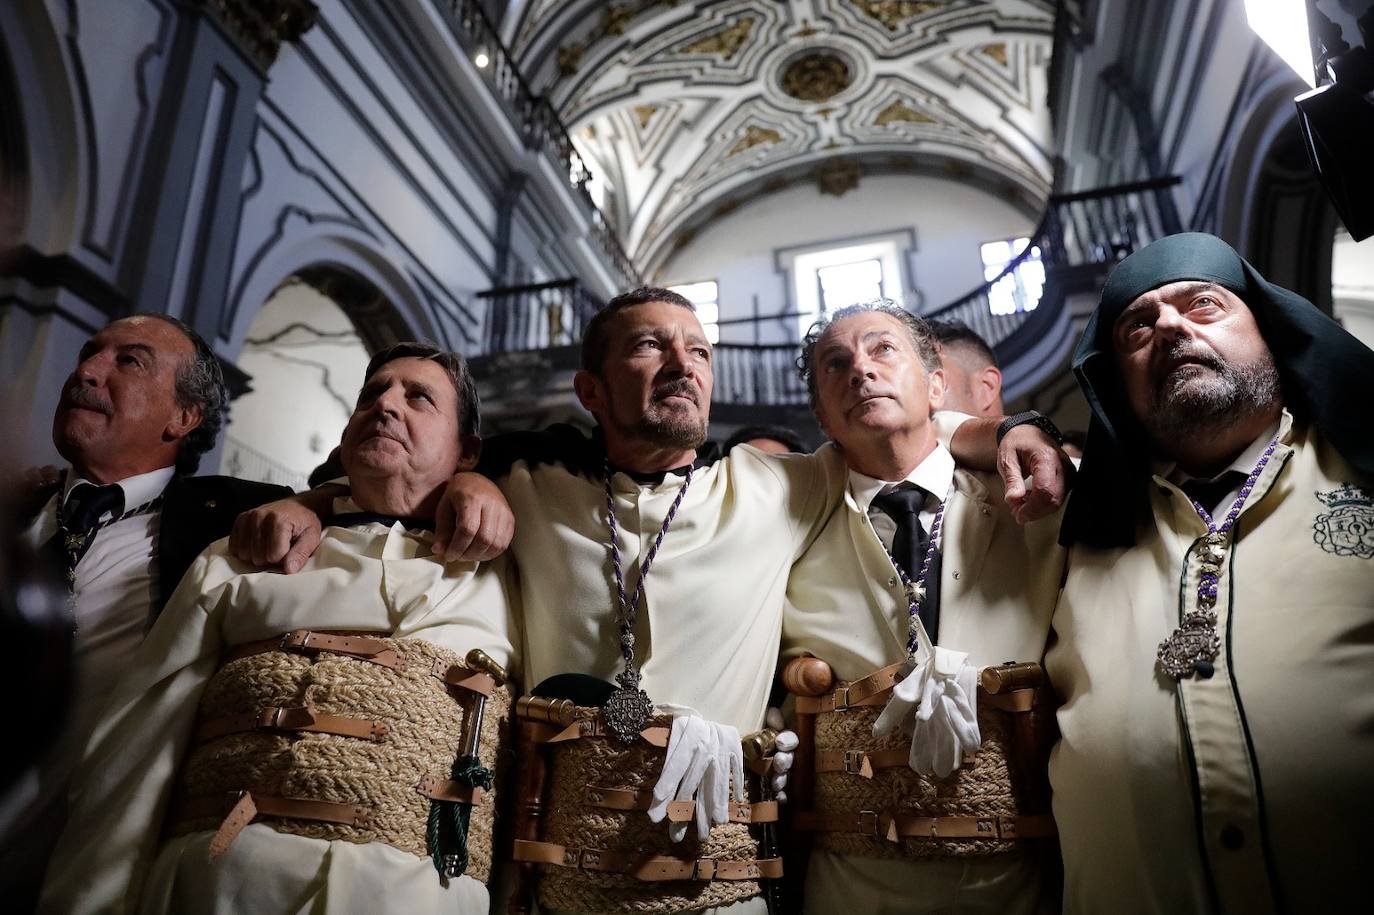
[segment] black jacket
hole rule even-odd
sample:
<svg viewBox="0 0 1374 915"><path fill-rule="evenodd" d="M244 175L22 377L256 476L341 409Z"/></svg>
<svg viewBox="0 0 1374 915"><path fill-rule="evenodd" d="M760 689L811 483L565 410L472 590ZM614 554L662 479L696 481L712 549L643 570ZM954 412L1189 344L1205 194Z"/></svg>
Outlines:
<svg viewBox="0 0 1374 915"><path fill-rule="evenodd" d="M248 481L225 476L178 477L173 477L164 491L159 540L159 593L155 611L159 612L197 556L215 540L228 536L238 515L266 503L292 495L292 490L285 486ZM60 480L42 487L35 493L29 523L62 485Z"/></svg>

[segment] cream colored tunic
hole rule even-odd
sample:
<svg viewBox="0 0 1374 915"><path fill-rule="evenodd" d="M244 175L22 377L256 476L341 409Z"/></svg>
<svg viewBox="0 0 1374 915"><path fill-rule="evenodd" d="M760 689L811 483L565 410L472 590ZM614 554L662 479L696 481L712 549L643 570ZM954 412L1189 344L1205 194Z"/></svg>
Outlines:
<svg viewBox="0 0 1374 915"><path fill-rule="evenodd" d="M961 470L955 471L955 490L945 508L941 538L942 560L939 645L970 653L969 663L980 666L1042 658L1063 569L1063 552L1056 544L1059 514L1023 528L1015 523L1005 505L1000 477ZM831 663L838 679L854 680L904 659L909 622L906 594L891 559L871 525L867 511L852 486L811 549L793 569L783 630L783 653L793 656L805 650ZM1040 848L989 858L899 861L842 856L818 850L812 854L804 902L807 913L1015 913L1036 911L1040 904Z"/></svg>
<svg viewBox="0 0 1374 915"><path fill-rule="evenodd" d="M788 570L809 544L843 493L845 468L834 454L773 456L742 445L724 459L694 471L693 480L648 577L636 627L636 654L643 676L642 687L655 702L689 706L708 719L733 725L743 734L761 728L776 664ZM526 681L531 687L554 674L576 672L611 680L623 669L616 622L617 595L611 569L603 479L579 476L557 465L519 463L498 482L518 518L512 550L519 569ZM641 484L621 472L611 477L627 596L639 579L638 570L685 478L668 473L659 484ZM727 907L731 913L763 912L761 897Z"/></svg>
<svg viewBox="0 0 1374 915"><path fill-rule="evenodd" d="M1069 578L1054 621L1058 641L1047 657L1050 675L1066 701L1059 714L1062 738L1052 758L1051 773L1066 872L1066 911L1087 913L1268 912L1330 912L1368 909L1369 867L1374 855L1374 625L1374 492L1312 428L1296 427L1285 413L1279 447L1259 479L1236 525L1236 541L1223 565L1216 608L1222 647L1212 678L1193 677L1177 684L1155 671L1155 650L1196 602L1199 539L1206 529L1180 490L1157 476L1148 485L1154 523L1143 524L1133 549L1071 551Z"/></svg>
<svg viewBox="0 0 1374 915"><path fill-rule="evenodd" d="M97 725L73 784L71 817L48 872L40 911L55 913L229 913L488 912L487 888L465 876L442 887L431 862L382 843L359 844L283 834L260 822L248 826L216 863L208 860L208 831L159 842L162 821L203 690L226 649L298 628L370 631L421 638L463 654L476 646L507 667L513 662L511 622L498 572L468 564L444 564L430 554L431 534L376 523L354 528L325 527L321 545L302 570L290 576L253 571L227 554L226 541L214 543L195 561L148 636ZM358 511L351 501L339 500L335 511Z"/></svg>

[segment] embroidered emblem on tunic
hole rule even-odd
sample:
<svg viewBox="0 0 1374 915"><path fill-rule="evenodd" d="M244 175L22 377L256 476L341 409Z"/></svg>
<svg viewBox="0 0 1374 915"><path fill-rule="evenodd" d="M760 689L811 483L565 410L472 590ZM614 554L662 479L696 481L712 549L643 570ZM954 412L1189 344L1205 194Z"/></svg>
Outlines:
<svg viewBox="0 0 1374 915"><path fill-rule="evenodd" d="M1313 522L1313 538L1315 543L1324 550L1335 555L1369 559L1374 557L1374 498L1357 486L1347 483L1332 491L1315 493L1316 498L1329 508L1329 512L1318 514Z"/></svg>

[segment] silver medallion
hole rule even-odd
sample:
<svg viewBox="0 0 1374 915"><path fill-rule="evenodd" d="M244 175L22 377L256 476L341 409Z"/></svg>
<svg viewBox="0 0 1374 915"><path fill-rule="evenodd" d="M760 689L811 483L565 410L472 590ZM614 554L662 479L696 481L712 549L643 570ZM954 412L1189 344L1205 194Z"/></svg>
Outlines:
<svg viewBox="0 0 1374 915"><path fill-rule="evenodd" d="M602 706L602 714L609 730L622 742L628 744L634 741L640 734L652 716L654 707L652 702L642 689L620 687L613 691Z"/></svg>
<svg viewBox="0 0 1374 915"><path fill-rule="evenodd" d="M1216 628L1217 619L1214 613L1202 610L1187 613L1177 629L1160 644L1157 654L1157 664L1165 674L1177 681L1191 676L1198 671L1199 665L1210 665L1220 652L1220 641Z"/></svg>

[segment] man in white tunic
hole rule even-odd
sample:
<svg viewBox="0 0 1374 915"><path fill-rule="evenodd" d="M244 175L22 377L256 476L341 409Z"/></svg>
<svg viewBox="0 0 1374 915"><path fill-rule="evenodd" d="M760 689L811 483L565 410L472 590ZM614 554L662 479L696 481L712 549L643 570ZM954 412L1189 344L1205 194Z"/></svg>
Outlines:
<svg viewBox="0 0 1374 915"><path fill-rule="evenodd" d="M930 411L942 401L944 378L929 325L887 302L845 308L808 334L803 367L819 422L849 466L845 497L810 550L792 570L783 633L784 654L808 652L830 663L837 680L853 682L906 658L913 624L904 578L918 579L923 552L903 538L902 525L935 537L918 624L940 650L966 654L965 663L979 669L1009 660L1038 662L1042 657L1063 567L1063 553L1054 542L1059 514L1021 528L1009 514L998 475L962 469L937 437ZM804 899L806 912L823 913L854 911L892 913L1031 912L1041 908L1042 842L1011 851L975 857L876 858L814 850L808 871ZM919 528L905 517L916 510Z"/></svg>
<svg viewBox="0 0 1374 915"><path fill-rule="evenodd" d="M375 358L341 444L353 496L334 507L339 526L328 527L314 556L293 576L248 571L219 541L196 560L100 716L74 786L72 815L46 880L42 912L331 912L436 911L487 912L487 889L467 875L442 884L432 861L380 841L333 841L276 831L272 817L247 825L212 861L213 832L191 832L158 842L164 826L176 826L169 805L205 686L230 650L296 630L338 630L429 642L459 655L479 647L503 666L512 663L511 628L498 574L466 563L446 564L431 552L431 535L424 529L450 476L475 462L476 398L460 358L421 345L403 344Z"/></svg>
<svg viewBox="0 0 1374 915"><path fill-rule="evenodd" d="M1070 547L1070 572L1053 624L1057 639L1046 660L1050 676L1064 700L1051 774L1065 866L1067 912L1330 912L1367 908L1374 810L1374 446L1367 424L1374 355L1305 300L1266 281L1224 242L1206 234L1165 237L1121 262L1109 279L1073 362L1094 413L1078 483L1067 508L1062 541Z"/></svg>

